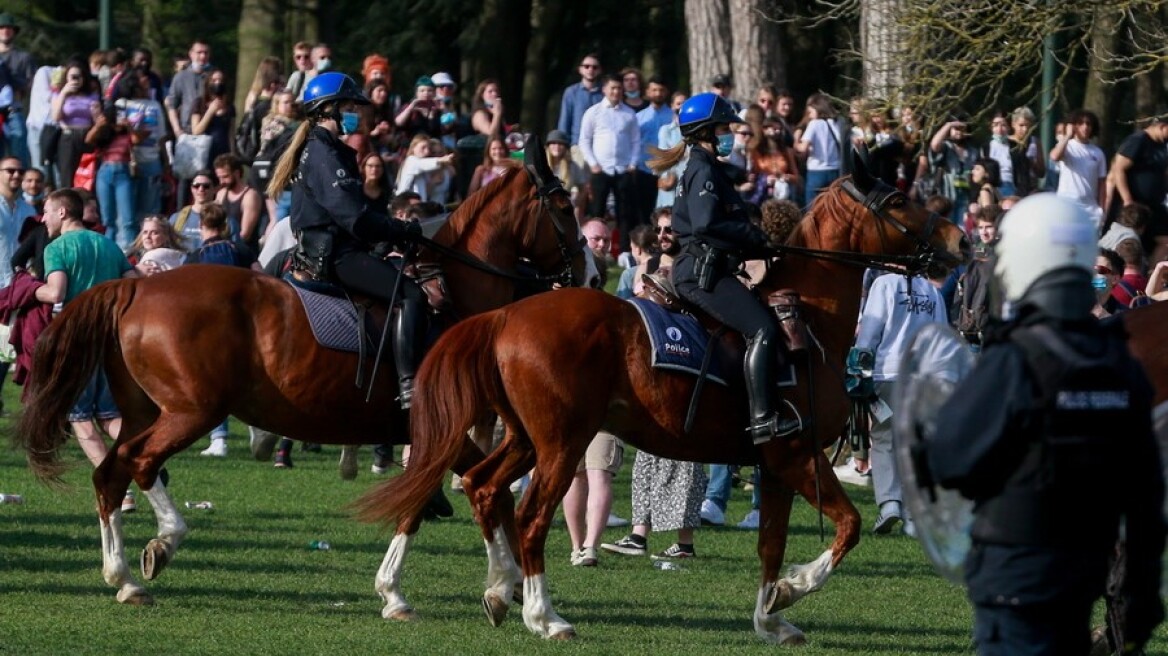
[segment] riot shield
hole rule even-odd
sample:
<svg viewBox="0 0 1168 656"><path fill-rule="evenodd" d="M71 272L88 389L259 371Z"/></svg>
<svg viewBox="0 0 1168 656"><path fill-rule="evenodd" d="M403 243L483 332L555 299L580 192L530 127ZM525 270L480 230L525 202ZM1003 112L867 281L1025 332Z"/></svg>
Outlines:
<svg viewBox="0 0 1168 656"><path fill-rule="evenodd" d="M957 384L973 367L975 358L967 343L946 324L928 324L915 335L902 357L894 393L899 404L893 419L895 464L901 479L903 500L916 527L916 535L930 561L942 576L958 585L963 584L962 572L965 558L970 546L970 529L973 520L972 503L954 491L937 488L922 488L914 465L913 444L928 441L944 428L944 417L939 416L939 410L951 396Z"/></svg>

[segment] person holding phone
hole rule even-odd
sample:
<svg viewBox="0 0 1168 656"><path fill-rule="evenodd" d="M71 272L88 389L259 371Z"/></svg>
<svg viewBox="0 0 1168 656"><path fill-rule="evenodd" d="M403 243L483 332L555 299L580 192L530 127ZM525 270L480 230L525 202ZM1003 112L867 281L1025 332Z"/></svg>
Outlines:
<svg viewBox="0 0 1168 656"><path fill-rule="evenodd" d="M425 75L418 78L415 84L415 97L398 114L395 119L396 125L403 130L410 139L421 133L432 136L437 136L441 131L440 118L443 110L435 100L436 87L431 77Z"/></svg>
<svg viewBox="0 0 1168 656"><path fill-rule="evenodd" d="M51 101L51 119L61 127L61 134L56 155L56 161L60 175L58 187L72 187L75 172L82 156L88 149L85 143L86 134L94 125L101 112L100 98L97 83L90 75L87 63L74 59L66 63L64 77Z"/></svg>

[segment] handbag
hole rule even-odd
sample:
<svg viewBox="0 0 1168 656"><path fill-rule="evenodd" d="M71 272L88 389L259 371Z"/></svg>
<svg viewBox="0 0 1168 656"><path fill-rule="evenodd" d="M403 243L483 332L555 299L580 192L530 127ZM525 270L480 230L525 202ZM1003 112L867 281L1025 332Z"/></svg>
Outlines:
<svg viewBox="0 0 1168 656"><path fill-rule="evenodd" d="M40 137L41 160L38 164L41 166L48 167L56 163L57 155L57 151L62 133L61 128L55 124L44 124Z"/></svg>
<svg viewBox="0 0 1168 656"><path fill-rule="evenodd" d="M97 170L99 165L97 153L93 152L86 152L81 155L78 166L75 171L72 183L72 187L82 188L90 192L94 192Z"/></svg>
<svg viewBox="0 0 1168 656"><path fill-rule="evenodd" d="M209 135L184 134L178 137L174 150L173 169L177 177L181 179L191 179L201 170L206 170L213 138Z"/></svg>

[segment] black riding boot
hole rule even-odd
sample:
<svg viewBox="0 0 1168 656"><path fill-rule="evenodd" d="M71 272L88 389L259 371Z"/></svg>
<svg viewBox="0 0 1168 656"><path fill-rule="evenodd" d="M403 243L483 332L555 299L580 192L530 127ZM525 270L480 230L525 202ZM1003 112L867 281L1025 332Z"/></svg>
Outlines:
<svg viewBox="0 0 1168 656"><path fill-rule="evenodd" d="M414 378L422 356L422 348L420 342L423 336L425 318L425 303L420 300L404 299L394 319L393 351L399 382L400 393L399 398L402 409L408 409L411 403L414 383Z"/></svg>
<svg viewBox="0 0 1168 656"><path fill-rule="evenodd" d="M755 444L762 444L777 436L786 436L802 430L802 423L797 419L783 419L773 407L772 399L775 392L777 367L781 364L772 349L777 348L781 354L781 347L774 347L769 339L761 333L748 339L744 366L751 417L751 423L748 430Z"/></svg>

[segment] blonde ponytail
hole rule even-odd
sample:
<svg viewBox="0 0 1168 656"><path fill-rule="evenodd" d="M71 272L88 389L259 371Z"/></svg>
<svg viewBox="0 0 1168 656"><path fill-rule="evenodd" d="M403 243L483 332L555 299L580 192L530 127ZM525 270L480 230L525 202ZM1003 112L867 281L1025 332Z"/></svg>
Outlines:
<svg viewBox="0 0 1168 656"><path fill-rule="evenodd" d="M287 187L296 171L299 161L301 152L307 140L313 125L312 120L305 120L300 124L281 157L278 163L267 188L266 193L269 198L278 198Z"/></svg>
<svg viewBox="0 0 1168 656"><path fill-rule="evenodd" d="M686 151L688 144L683 140L666 151L655 146L649 146L648 151L655 157L647 162L647 166L656 173L660 174L671 169L682 161L686 156Z"/></svg>

